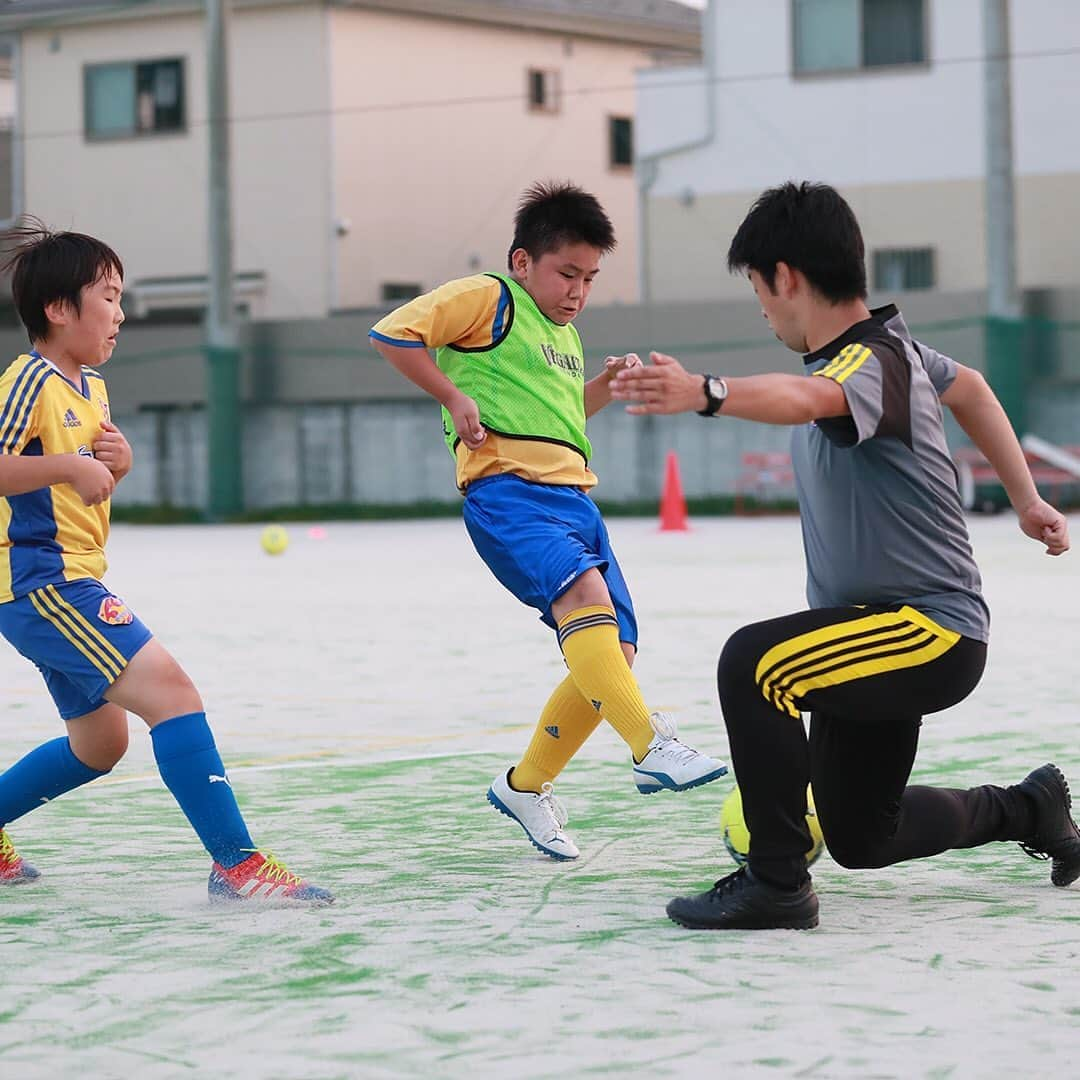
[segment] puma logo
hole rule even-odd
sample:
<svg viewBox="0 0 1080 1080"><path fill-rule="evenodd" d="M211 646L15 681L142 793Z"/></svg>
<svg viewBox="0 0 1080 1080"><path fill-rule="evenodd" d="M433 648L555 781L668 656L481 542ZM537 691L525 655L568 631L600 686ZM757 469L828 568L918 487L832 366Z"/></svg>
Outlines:
<svg viewBox="0 0 1080 1080"><path fill-rule="evenodd" d="M551 726L546 726L544 731L556 739L560 739L560 734L558 726L553 725Z"/></svg>
<svg viewBox="0 0 1080 1080"><path fill-rule="evenodd" d="M208 778L210 783L225 783L226 785L232 787L226 775L225 776L210 774Z"/></svg>

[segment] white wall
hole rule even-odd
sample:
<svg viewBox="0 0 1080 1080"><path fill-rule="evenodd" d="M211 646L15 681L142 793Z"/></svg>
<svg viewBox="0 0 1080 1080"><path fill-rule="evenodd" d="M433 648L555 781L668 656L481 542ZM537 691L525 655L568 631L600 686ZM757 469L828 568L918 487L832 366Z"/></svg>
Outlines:
<svg viewBox="0 0 1080 1080"><path fill-rule="evenodd" d="M318 5L240 11L234 16L231 40L231 81L235 206L236 270L264 270L269 278L264 310L273 319L325 314L330 302L332 242L330 189L330 120L332 104L326 66L328 16Z"/></svg>
<svg viewBox="0 0 1080 1080"><path fill-rule="evenodd" d="M483 269L504 269L518 195L535 179L571 179L597 194L613 221L620 244L600 272L592 302L632 301L636 295L636 196L632 170L608 168L608 115L634 116L634 71L651 60L641 48L509 28L341 9L333 13L332 59L335 110L334 127L336 213L351 220L351 232L339 242L339 307L378 303L382 281L418 282L424 288ZM523 99L529 67L560 70L564 97L560 113L529 113Z"/></svg>
<svg viewBox="0 0 1080 1080"><path fill-rule="evenodd" d="M5 75L0 77L0 121L6 122L14 118L16 109L16 91L14 78Z"/></svg>
<svg viewBox="0 0 1080 1080"><path fill-rule="evenodd" d="M714 0L704 29L716 60L712 75L716 121L714 137L707 146L662 159L648 208L652 293L658 299L737 295L741 284L728 278L722 266L725 247L751 201L763 189L789 179L818 179L834 184L849 198L861 220L869 248L929 245L937 251L939 288L970 289L985 285L983 182L985 150L982 0L927 0L929 64L911 68L793 77L791 0ZM1011 8L1014 155L1017 178L1018 268L1022 287L1059 287L1080 282L1080 267L1060 237L1080 232L1080 145L1071 119L1080 112L1080 5L1070 0L1013 0ZM697 88L664 89L661 82L677 80L677 71L640 77L639 147L643 154L664 150L701 107L692 103Z"/></svg>
<svg viewBox="0 0 1080 1080"><path fill-rule="evenodd" d="M615 224L620 247L605 265L593 294L595 302L631 301L636 297L636 191L632 170L608 165L608 117L635 115L634 71L653 62L649 51L637 46L473 23L299 3L231 10L230 67L236 270L265 274L267 292L253 303L252 315L289 318L378 303L383 281L419 282L424 287L483 268L503 268L517 197L534 179L570 178L598 194ZM202 19L193 14L129 18L25 33L26 207L54 225L98 233L122 253L130 280L207 273L205 45ZM88 63L184 57L188 124L184 133L91 143L83 134L83 67ZM523 101L528 67L557 68L562 73L563 107L556 115L528 112Z"/></svg>
<svg viewBox="0 0 1080 1080"><path fill-rule="evenodd" d="M671 162L657 186L657 194L675 194L691 181L714 193L759 189L787 176L826 177L838 185L936 181L981 177L984 167L982 0L928 0L928 66L795 78L791 72L791 0L713 0L713 46L716 52L717 142L709 151ZM1080 171L1080 143L1065 120L1080 106L1080 6L1069 0L1014 0L1011 11L1016 169L1021 175ZM668 123L642 110L641 150L663 146L668 137Z"/></svg>
<svg viewBox="0 0 1080 1080"><path fill-rule="evenodd" d="M207 160L204 27L198 16L135 18L25 34L22 66L26 209L54 226L96 233L117 249L125 263L129 284L141 278L205 274L207 270L206 180ZM284 316L320 314L325 310L329 275L327 190L325 183L312 183L311 176L327 176L328 87L323 73L324 16L317 6L234 12L230 37L234 242L235 269L265 273L268 290L252 312ZM87 64L184 57L187 131L91 143L83 135L83 67Z"/></svg>
<svg viewBox="0 0 1080 1080"><path fill-rule="evenodd" d="M648 158L660 153L670 153L677 148L706 138L709 134L709 96L712 92L710 77L711 68L700 65L685 65L638 72L637 125L639 158Z"/></svg>
<svg viewBox="0 0 1080 1080"><path fill-rule="evenodd" d="M95 233L116 247L127 264L129 278L147 275L205 272L205 242L197 223L205 220L204 184L206 151L205 127L192 125L187 133L141 139L87 142L83 132L83 69L85 64L184 56L188 120L204 116L204 59L198 23L193 19L177 18L24 34L21 67L26 209L55 227Z"/></svg>

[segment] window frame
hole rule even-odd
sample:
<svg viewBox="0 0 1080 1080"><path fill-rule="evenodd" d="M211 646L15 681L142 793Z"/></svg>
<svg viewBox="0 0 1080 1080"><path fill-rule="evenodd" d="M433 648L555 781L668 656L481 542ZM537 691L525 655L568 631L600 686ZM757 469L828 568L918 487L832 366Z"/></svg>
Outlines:
<svg viewBox="0 0 1080 1080"><path fill-rule="evenodd" d="M620 172L634 169L634 129L633 116L613 114L607 114L608 169L613 171ZM630 154L629 161L615 161L616 137L616 125L620 122L624 122L629 125L629 144Z"/></svg>
<svg viewBox="0 0 1080 1080"><path fill-rule="evenodd" d="M871 266L872 287L875 292L881 293L929 291L938 289L938 265L937 250L932 244L914 246L889 246L876 248L872 251ZM898 256L910 259L916 256L926 256L929 271L929 284L892 286L879 280L883 275L879 260Z"/></svg>
<svg viewBox="0 0 1080 1080"><path fill-rule="evenodd" d="M400 280L388 280L380 282L380 302L384 304L398 304L409 301L424 294L425 290L420 282L408 282Z"/></svg>
<svg viewBox="0 0 1080 1080"><path fill-rule="evenodd" d="M562 88L561 73L559 69L530 66L526 70L526 110L531 114L559 114L562 110ZM533 93L534 78L540 76L546 89L550 90L550 99L543 102L536 102Z"/></svg>
<svg viewBox="0 0 1080 1080"><path fill-rule="evenodd" d="M810 70L801 70L798 66L797 16L796 11L798 0L789 0L789 51L790 71L793 79L798 80L844 77L859 77L878 74L895 74L901 72L923 72L931 67L930 5L933 0L921 0L923 60L870 65L865 64L864 15L865 0L857 0L858 14L859 63L851 67L825 68Z"/></svg>
<svg viewBox="0 0 1080 1080"><path fill-rule="evenodd" d="M188 134L187 83L187 58L182 55L167 55L147 59L99 61L83 64L83 133L85 141L93 143L168 137ZM91 123L91 81L93 72L107 68L125 68L130 69L135 91L133 112L131 118L132 125L129 129L103 132L93 130ZM138 106L138 88L140 68L154 68L167 64L176 64L178 75L178 99L179 121L176 126L141 129L139 125Z"/></svg>

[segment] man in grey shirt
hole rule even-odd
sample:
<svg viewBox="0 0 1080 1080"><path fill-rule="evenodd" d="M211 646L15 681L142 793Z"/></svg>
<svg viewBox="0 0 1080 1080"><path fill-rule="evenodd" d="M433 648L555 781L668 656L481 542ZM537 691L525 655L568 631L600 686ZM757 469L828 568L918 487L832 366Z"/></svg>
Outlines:
<svg viewBox="0 0 1080 1080"><path fill-rule="evenodd" d="M785 346L804 354L804 375L771 374L728 379L689 373L673 358L653 352L651 366L624 371L614 380L613 397L631 402L630 413L698 412L793 426L792 451L806 556L808 610L743 627L726 642L718 667L719 694L751 842L746 865L703 894L671 900L667 914L684 927L707 929L810 928L818 924L818 904L805 863L813 844L805 821L807 784L833 860L849 868L877 867L995 841L1017 840L1027 852L1052 859L1051 881L1063 887L1080 877L1080 832L1072 818L1068 784L1057 766L1044 764L1011 788L986 785L966 790L908 786L923 716L955 705L976 687L985 664L989 622L943 429L943 403L998 472L1025 534L1044 543L1050 555L1069 549L1066 518L1039 496L1014 431L982 376L912 339L896 307L867 309L863 237L850 207L831 186L788 183L761 194L728 249L729 269L747 273L770 326Z"/></svg>

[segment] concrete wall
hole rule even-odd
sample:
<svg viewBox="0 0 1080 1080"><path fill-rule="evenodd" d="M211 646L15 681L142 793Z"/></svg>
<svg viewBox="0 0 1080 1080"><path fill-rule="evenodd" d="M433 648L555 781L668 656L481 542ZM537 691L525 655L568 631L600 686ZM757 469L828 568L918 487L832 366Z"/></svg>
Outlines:
<svg viewBox="0 0 1080 1080"><path fill-rule="evenodd" d="M244 499L248 511L284 507L354 504L404 507L418 503L457 503L453 462L443 443L438 408L426 402L383 401L378 403L250 406L244 416ZM788 431L736 421L707 424L697 417L635 418L611 407L590 420L590 435L594 448L593 466L602 480L596 496L613 504L655 499L659 494L667 451L680 453L684 489L689 497L720 496L733 492L743 450L786 449ZM205 507L207 495L205 411L179 409L155 413L114 414L132 445L137 465L115 495L116 506Z"/></svg>
<svg viewBox="0 0 1080 1080"><path fill-rule="evenodd" d="M366 333L384 311L378 308L321 319L254 322L245 327L242 395L249 404L301 404L423 399L422 392L395 372L370 346ZM735 375L767 370L799 370L799 359L781 346L768 329L755 302L744 298L732 302L589 306L576 322L585 345L588 373L598 373L606 356L634 350L644 355L652 348L680 355L689 365ZM141 325L133 321L123 327L118 348L106 371L112 401L117 412L204 404L206 389L200 327ZM983 335L977 321L986 312L983 293L912 293L903 309L912 328L926 327L930 340L965 363L982 368ZM1080 311L1080 294L1038 293L1039 314L1058 321L1068 318L1068 310ZM26 349L25 334L14 328L0 328L0 356L13 356ZM885 303L889 297L871 297L871 303Z"/></svg>
<svg viewBox="0 0 1080 1080"><path fill-rule="evenodd" d="M285 507L355 504L404 507L418 503L456 503L453 463L443 444L438 409L426 402L387 401L364 404L250 406L244 414L244 497L248 511ZM661 491L667 453L677 452L684 491L688 498L731 496L739 491L742 454L752 451L787 451L790 429L729 419L707 422L696 416L634 418L613 406L590 419L589 432L594 451L592 465L601 481L594 495L600 501L616 504L656 501ZM165 505L202 508L206 503L205 413L200 409L116 416L134 448L137 466L116 492L117 506ZM1080 446L1080 382L1036 388L1029 402L1030 429L1055 443ZM962 445L963 435L947 413L947 427L951 445ZM790 497L791 490L785 486L771 494Z"/></svg>
<svg viewBox="0 0 1080 1080"><path fill-rule="evenodd" d="M242 374L244 485L247 508L348 503L406 505L418 502L456 502L452 462L443 445L439 410L425 395L386 364L367 342L366 334L380 310L325 319L254 323L247 328ZM127 325L106 371L114 414L136 450L137 466L117 495L117 504L204 506L206 499L205 365L199 328ZM788 430L729 419L708 423L697 417L635 418L613 405L590 420L595 469L602 480L597 497L614 503L656 498L668 450L679 452L685 491L691 497L732 494L735 490L741 454L751 450L785 450ZM589 307L577 322L586 346L588 374L598 373L607 354L658 349L677 355L690 369L737 376L772 370L800 371L800 358L776 343L752 301ZM1048 321L1037 323L1026 358L1018 358L1030 375L1029 430L1061 444L1080 444L1080 323L1068 319L1080 309L1080 293L1048 291L1027 296L1029 311ZM915 335L972 367L983 368L985 296L973 293L912 293L904 312ZM26 349L25 338L13 329L0 330L0 355L13 356ZM957 444L963 437L950 420L949 437Z"/></svg>

